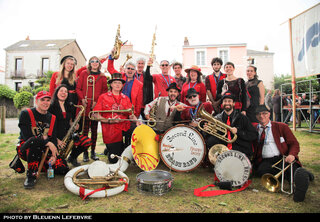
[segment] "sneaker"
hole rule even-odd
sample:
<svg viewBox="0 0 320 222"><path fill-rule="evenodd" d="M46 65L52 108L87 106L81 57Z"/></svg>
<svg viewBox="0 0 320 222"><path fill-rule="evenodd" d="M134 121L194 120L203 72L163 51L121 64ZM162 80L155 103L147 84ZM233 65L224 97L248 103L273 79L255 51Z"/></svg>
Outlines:
<svg viewBox="0 0 320 222"><path fill-rule="evenodd" d="M95 161L98 160L100 159L97 157L95 152L93 151L91 151L91 159Z"/></svg>
<svg viewBox="0 0 320 222"><path fill-rule="evenodd" d="M31 175L27 175L26 179L24 183L24 188L27 189L31 189L35 186L36 180L36 176Z"/></svg>
<svg viewBox="0 0 320 222"><path fill-rule="evenodd" d="M297 169L294 174L294 191L293 200L296 202L300 202L304 201L305 197L309 184L309 175L307 171L303 168L301 167Z"/></svg>

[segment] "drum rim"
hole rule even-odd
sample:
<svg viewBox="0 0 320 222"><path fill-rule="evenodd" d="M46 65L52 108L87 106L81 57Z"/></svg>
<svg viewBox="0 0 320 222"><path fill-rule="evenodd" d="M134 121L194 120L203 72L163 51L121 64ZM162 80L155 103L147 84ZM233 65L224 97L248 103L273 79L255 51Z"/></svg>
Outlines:
<svg viewBox="0 0 320 222"><path fill-rule="evenodd" d="M199 131L193 127L186 125L182 124L178 124L174 126L173 126L168 129L163 133L161 138L159 142L158 150L160 155L161 160L163 161L168 168L177 172L189 172L195 169L199 166L200 166L203 161L204 160L207 153L205 140ZM194 167L192 169L186 170L178 170L173 168L166 162L162 156L161 148L161 144L165 134L172 129L179 127L186 127L195 131L200 137L204 145L204 150L203 155L200 162Z"/></svg>
<svg viewBox="0 0 320 222"><path fill-rule="evenodd" d="M247 182L250 177L252 169L252 165L250 160L249 159L243 152L236 150L229 150L224 152L230 152L230 151L234 152L239 153L242 155L243 155L247 162L250 167L250 171L248 177L248 179L241 184L240 185L232 186L235 187L241 186ZM214 167L214 171L216 172L216 169L218 165L219 167L219 161L218 164L216 163ZM218 178L218 175L217 176L217 177L219 180L224 179L222 178Z"/></svg>
<svg viewBox="0 0 320 222"><path fill-rule="evenodd" d="M137 174L136 176L136 180L138 183L151 184L161 184L166 183L171 181L171 183L174 179L174 178L170 172L162 170L153 170L151 171L143 171ZM169 174L170 178L155 182L144 181L143 179L139 179L138 177L143 174L158 173L160 172L163 172L167 174Z"/></svg>

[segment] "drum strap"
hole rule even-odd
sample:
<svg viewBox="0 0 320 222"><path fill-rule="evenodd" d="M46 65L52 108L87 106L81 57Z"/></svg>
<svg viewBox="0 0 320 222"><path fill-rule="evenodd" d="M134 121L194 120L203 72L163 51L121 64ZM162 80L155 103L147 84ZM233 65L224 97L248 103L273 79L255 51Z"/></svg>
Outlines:
<svg viewBox="0 0 320 222"><path fill-rule="evenodd" d="M235 190L229 191L231 190L219 190L205 191L203 191L209 187L216 187L214 186L216 185L212 184L202 187L195 189L194 190L194 194L195 196L204 197L215 196L227 194L241 191L245 189L250 185L252 181L250 180L249 180L240 188ZM219 180L216 177L215 175L215 180Z"/></svg>

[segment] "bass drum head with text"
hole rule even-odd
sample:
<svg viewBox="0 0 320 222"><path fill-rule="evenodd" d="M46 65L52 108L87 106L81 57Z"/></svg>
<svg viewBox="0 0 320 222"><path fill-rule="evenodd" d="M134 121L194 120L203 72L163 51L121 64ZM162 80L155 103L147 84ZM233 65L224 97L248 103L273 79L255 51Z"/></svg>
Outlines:
<svg viewBox="0 0 320 222"><path fill-rule="evenodd" d="M234 187L241 186L248 180L251 172L251 164L249 160L246 156L246 155L239 151L234 150L230 150L224 152L218 156L214 167L215 173L220 182L225 182L227 181L232 182L232 186Z"/></svg>
<svg viewBox="0 0 320 222"><path fill-rule="evenodd" d="M160 156L166 166L175 171L182 172L186 172L190 171L194 169L200 165L204 158L206 153L206 149L203 137L198 131L193 128L189 126L183 125L177 125L167 130L163 135L161 139L159 147L160 151Z"/></svg>

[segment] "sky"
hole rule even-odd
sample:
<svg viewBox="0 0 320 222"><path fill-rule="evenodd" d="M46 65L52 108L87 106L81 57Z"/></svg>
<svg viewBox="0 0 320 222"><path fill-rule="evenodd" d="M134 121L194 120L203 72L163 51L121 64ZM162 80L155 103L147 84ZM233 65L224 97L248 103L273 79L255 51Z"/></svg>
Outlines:
<svg viewBox="0 0 320 222"><path fill-rule="evenodd" d="M274 52L274 71L276 75L291 73L288 23L289 19L320 2L320 0L227 0L220 1L214 0L133 0L112 1L106 0L0 0L0 66L5 66L5 48L29 36L31 40L50 39L76 39L87 60L92 56L100 56L110 52L114 44L117 27L120 23L121 40L131 42L135 50L150 54L153 34L157 25L155 53L158 61L164 59L182 61L182 49L184 38L188 37L190 45L220 44L247 43L247 49L263 51L266 44L270 52Z"/></svg>

